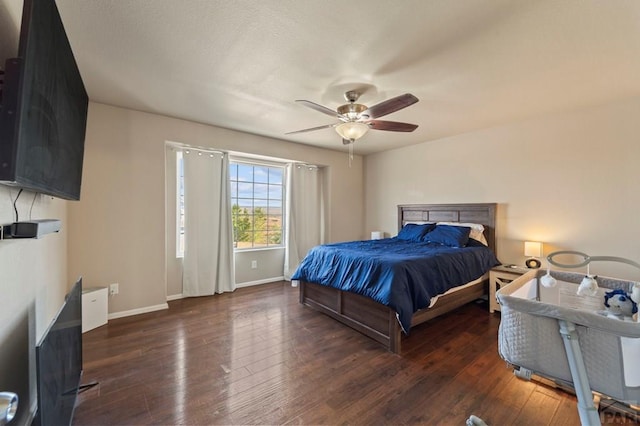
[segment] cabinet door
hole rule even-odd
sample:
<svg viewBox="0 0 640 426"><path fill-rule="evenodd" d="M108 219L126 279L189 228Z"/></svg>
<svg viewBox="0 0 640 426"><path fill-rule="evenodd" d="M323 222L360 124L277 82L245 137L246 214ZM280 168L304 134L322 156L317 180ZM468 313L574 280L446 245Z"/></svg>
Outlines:
<svg viewBox="0 0 640 426"><path fill-rule="evenodd" d="M103 325L107 323L108 307L108 292L106 287L104 288L91 289L83 291L82 298L82 333L86 332Z"/></svg>

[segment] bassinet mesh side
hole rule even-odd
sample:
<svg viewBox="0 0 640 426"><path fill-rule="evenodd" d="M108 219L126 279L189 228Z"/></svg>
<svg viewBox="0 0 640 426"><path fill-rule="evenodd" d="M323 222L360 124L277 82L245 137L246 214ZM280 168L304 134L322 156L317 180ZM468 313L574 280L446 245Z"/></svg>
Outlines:
<svg viewBox="0 0 640 426"><path fill-rule="evenodd" d="M510 293L530 280L531 276L527 274L498 291L498 299L501 305L501 321L499 329L499 352L501 357L511 364L526 368L538 374L560 382L571 383L572 379L562 339L559 330L558 319L570 320L576 324L581 348L591 389L618 400L637 404L640 399L640 387L630 387L625 385L620 335L615 329L624 329L623 335L629 336L634 333L640 338L640 324L631 324L614 319L606 318L594 312L580 312L576 309L564 308L534 300L529 300L512 296ZM598 281L601 287L612 288L629 288L629 282L606 278ZM562 273L556 278L576 283L582 279L583 275L579 274ZM545 272L539 271L535 277L536 279Z"/></svg>
<svg viewBox="0 0 640 426"><path fill-rule="evenodd" d="M502 305L501 310L501 320L499 328L499 352L501 357L512 364L526 368L538 374L571 383L571 375L564 348L559 331L557 320L543 317L538 317L511 309L508 305Z"/></svg>

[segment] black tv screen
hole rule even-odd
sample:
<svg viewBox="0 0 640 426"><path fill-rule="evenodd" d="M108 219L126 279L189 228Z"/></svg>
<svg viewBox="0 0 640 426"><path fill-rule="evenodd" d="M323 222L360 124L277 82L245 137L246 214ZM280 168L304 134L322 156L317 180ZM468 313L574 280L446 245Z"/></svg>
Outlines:
<svg viewBox="0 0 640 426"><path fill-rule="evenodd" d="M6 60L5 77L0 114L0 182L33 191L71 200L79 200L81 184L85 134L88 105L88 97L60 16L54 0L25 0L20 34L19 57Z"/></svg>
<svg viewBox="0 0 640 426"><path fill-rule="evenodd" d="M66 297L65 301L57 316L53 321L36 348L38 412L36 418L39 425L70 425L72 420L77 395L82 375L82 279L79 279Z"/></svg>

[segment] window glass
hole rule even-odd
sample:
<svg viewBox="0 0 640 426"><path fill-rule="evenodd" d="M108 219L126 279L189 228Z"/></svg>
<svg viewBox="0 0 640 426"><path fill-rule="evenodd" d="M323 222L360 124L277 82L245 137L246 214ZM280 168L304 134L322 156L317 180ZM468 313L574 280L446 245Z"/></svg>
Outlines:
<svg viewBox="0 0 640 426"><path fill-rule="evenodd" d="M256 166L254 169L254 182L259 183L268 183L269 181L269 169L268 167L260 166Z"/></svg>
<svg viewBox="0 0 640 426"><path fill-rule="evenodd" d="M239 249L250 249L282 246L283 208L284 188L283 184L284 168L277 166L270 166L240 162L230 162L230 175L232 198L232 215L234 231L234 248Z"/></svg>
<svg viewBox="0 0 640 426"><path fill-rule="evenodd" d="M269 183L274 184L278 184L282 185L283 183L283 169L279 168L270 168L269 171Z"/></svg>
<svg viewBox="0 0 640 426"><path fill-rule="evenodd" d="M177 206L176 215L177 219L176 230L176 257L184 257L184 176L183 157L182 152L178 151L176 156L177 194Z"/></svg>
<svg viewBox="0 0 640 426"><path fill-rule="evenodd" d="M252 165L242 164L237 164L237 175L235 178L237 181L246 182L253 182L253 178L254 174ZM232 177L232 181L234 179L233 175L229 175Z"/></svg>

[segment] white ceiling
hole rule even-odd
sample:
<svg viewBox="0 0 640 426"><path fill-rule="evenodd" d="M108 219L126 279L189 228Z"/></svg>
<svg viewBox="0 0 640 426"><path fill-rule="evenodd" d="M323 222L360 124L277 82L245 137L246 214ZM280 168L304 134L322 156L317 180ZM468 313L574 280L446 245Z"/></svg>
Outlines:
<svg viewBox="0 0 640 426"><path fill-rule="evenodd" d="M355 152L362 155L450 136L542 114L589 106L640 95L640 1L636 0L417 0L413 1L315 0L56 0L90 97L93 101L146 111L266 136L333 149L344 149L338 135L331 129L293 135L285 132L334 123L335 119L293 102L304 98L333 109L344 103L343 92L360 86L368 89L359 100L368 106L409 91L421 101L383 119L420 124L414 133L371 131L355 144Z"/></svg>

